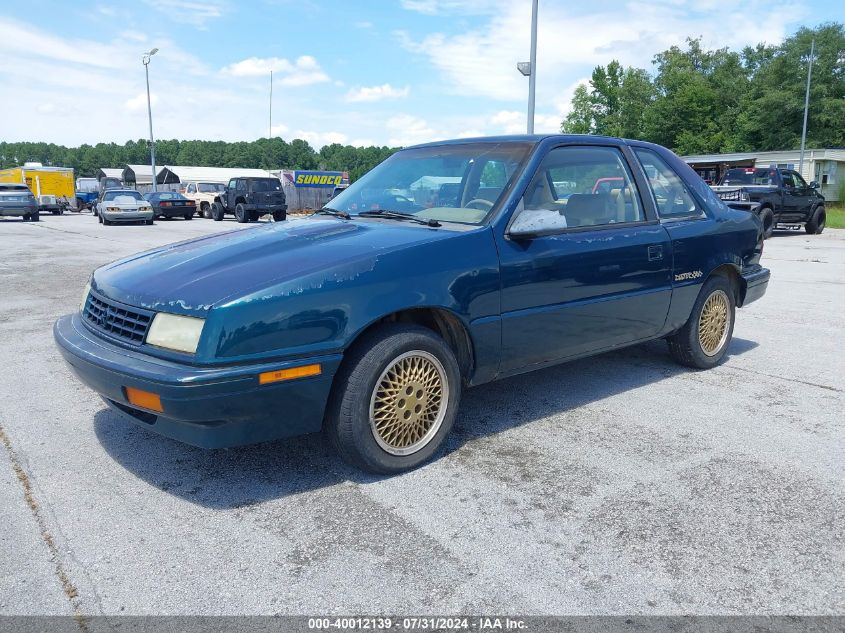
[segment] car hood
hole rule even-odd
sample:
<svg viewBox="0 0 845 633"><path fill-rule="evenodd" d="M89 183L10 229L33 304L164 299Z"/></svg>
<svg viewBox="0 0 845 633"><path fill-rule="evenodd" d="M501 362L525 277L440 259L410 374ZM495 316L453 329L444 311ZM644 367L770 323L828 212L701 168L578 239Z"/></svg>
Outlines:
<svg viewBox="0 0 845 633"><path fill-rule="evenodd" d="M364 220L345 221L328 217L287 221L228 232L167 246L119 260L95 271L92 287L111 299L141 308L187 314L202 315L216 305L281 281L322 273L335 275L364 260L375 260L383 253L425 242L447 239L458 232L405 223Z"/></svg>

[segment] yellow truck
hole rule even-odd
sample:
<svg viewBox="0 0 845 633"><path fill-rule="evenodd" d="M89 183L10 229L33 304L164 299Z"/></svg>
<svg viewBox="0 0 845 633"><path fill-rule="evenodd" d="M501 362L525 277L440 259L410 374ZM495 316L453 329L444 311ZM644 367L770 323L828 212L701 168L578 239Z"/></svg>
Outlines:
<svg viewBox="0 0 845 633"><path fill-rule="evenodd" d="M0 170L0 182L21 183L26 184L38 201L40 213L48 211L56 215L62 214L67 207L75 207L76 201L74 173L72 168L54 167L46 167L39 163L25 163L23 166Z"/></svg>

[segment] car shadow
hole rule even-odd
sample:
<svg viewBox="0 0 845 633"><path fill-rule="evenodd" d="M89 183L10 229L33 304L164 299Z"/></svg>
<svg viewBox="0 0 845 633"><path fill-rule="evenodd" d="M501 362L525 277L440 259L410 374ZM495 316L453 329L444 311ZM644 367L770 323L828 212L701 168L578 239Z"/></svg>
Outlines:
<svg viewBox="0 0 845 633"><path fill-rule="evenodd" d="M218 509L240 508L349 481L365 484L384 478L366 474L343 463L319 433L250 446L212 450L196 448L153 433L105 408L95 414L93 421L96 437L109 456L129 472L151 485L198 505ZM440 456L454 452L470 441L565 412L630 390L634 390L692 370L673 363L663 341L654 341L633 347L532 372L470 389L465 392L456 424ZM757 348L757 342L733 338L727 359Z"/></svg>

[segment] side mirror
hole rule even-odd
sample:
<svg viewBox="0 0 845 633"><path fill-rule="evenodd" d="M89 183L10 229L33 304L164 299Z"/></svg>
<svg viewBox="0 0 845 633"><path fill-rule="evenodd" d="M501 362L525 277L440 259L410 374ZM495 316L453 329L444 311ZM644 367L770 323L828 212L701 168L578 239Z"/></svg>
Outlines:
<svg viewBox="0 0 845 633"><path fill-rule="evenodd" d="M815 189L819 188L819 183L816 181L812 181L809 183L809 187L813 189Z"/></svg>
<svg viewBox="0 0 845 633"><path fill-rule="evenodd" d="M567 228L566 217L556 210L536 209L521 209L508 230L508 235L514 239L529 239L540 235L557 232Z"/></svg>

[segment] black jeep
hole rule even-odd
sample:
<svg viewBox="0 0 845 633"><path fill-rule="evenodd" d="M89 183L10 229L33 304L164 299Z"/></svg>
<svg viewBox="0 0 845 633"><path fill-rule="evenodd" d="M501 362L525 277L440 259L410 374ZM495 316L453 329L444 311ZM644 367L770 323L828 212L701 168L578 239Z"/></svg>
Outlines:
<svg viewBox="0 0 845 633"><path fill-rule="evenodd" d="M221 221L225 214L233 214L239 223L244 223L257 220L261 215L272 214L274 221L282 221L286 219L286 200L280 180L275 177L243 177L231 179L223 192L215 197L211 209L211 217L216 221Z"/></svg>

